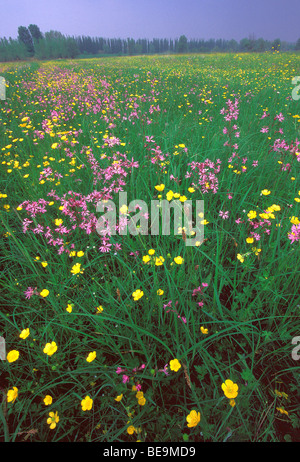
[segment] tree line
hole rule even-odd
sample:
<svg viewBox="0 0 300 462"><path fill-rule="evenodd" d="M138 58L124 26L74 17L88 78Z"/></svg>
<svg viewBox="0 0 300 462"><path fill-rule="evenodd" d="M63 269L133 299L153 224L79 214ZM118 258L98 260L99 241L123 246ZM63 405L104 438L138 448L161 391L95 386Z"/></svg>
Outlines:
<svg viewBox="0 0 300 462"><path fill-rule="evenodd" d="M283 42L278 38L272 41L250 36L239 41L219 39L189 39L183 34L177 39L165 39L153 38L152 40L127 38L128 39L81 36L65 36L61 32L52 30L43 34L37 25L31 24L27 27L19 26L17 39L0 38L0 61L24 60L29 58L42 59L64 59L90 55L130 55L176 53L245 52L286 51L300 51L300 37L296 43Z"/></svg>

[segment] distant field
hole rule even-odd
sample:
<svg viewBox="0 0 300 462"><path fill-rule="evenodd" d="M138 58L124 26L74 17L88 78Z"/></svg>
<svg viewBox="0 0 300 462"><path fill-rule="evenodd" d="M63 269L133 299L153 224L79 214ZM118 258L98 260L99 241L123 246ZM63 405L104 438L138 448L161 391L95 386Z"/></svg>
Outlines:
<svg viewBox="0 0 300 462"><path fill-rule="evenodd" d="M146 442L299 441L300 415L299 401L300 351L299 306L300 174L300 103L291 80L300 74L300 55L280 53L152 56L0 64L0 75L6 79L6 100L0 102L1 307L0 332L6 343L5 361L1 361L0 441L37 441ZM178 207L191 203L190 226L177 226L174 208L170 215L171 235L151 233L150 214L175 200ZM97 203L116 205L117 221L105 232ZM197 222L205 234L190 247L186 242L198 234ZM204 201L204 214L195 214L197 201ZM146 202L149 214L140 212L138 221L133 219ZM127 203L119 202L120 193L127 192ZM136 233L125 232L132 224Z"/></svg>

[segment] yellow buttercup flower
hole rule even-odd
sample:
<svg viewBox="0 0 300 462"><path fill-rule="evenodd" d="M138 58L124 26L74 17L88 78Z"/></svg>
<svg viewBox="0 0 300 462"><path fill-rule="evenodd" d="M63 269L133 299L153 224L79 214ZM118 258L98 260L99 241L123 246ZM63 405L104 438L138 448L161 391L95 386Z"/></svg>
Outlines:
<svg viewBox="0 0 300 462"><path fill-rule="evenodd" d="M122 400L123 396L123 394L118 395L115 399L115 401L119 402L120 401Z"/></svg>
<svg viewBox="0 0 300 462"><path fill-rule="evenodd" d="M14 402L18 396L18 389L17 387L13 387L13 389L8 390L7 395L7 402Z"/></svg>
<svg viewBox="0 0 300 462"><path fill-rule="evenodd" d="M200 329L203 334L208 334L208 329L203 327L202 325L200 328Z"/></svg>
<svg viewBox="0 0 300 462"><path fill-rule="evenodd" d="M7 358L6 358L9 363L11 363L15 361L19 358L19 351L15 350L12 350L7 354Z"/></svg>
<svg viewBox="0 0 300 462"><path fill-rule="evenodd" d="M174 192L170 190L166 195L167 200L170 201L171 201L174 195Z"/></svg>
<svg viewBox="0 0 300 462"><path fill-rule="evenodd" d="M271 218L270 215L271 214L266 213L262 213L258 215L263 219L269 220L267 219Z"/></svg>
<svg viewBox="0 0 300 462"><path fill-rule="evenodd" d="M261 191L261 194L264 195L268 195L272 192L266 189L265 189Z"/></svg>
<svg viewBox="0 0 300 462"><path fill-rule="evenodd" d="M176 358L170 361L170 369L173 371L177 372L181 367L181 365L179 361Z"/></svg>
<svg viewBox="0 0 300 462"><path fill-rule="evenodd" d="M76 263L75 266L74 264L71 270L71 273L75 275L76 274L81 273L84 271L82 270L81 269L81 265L80 263Z"/></svg>
<svg viewBox="0 0 300 462"><path fill-rule="evenodd" d="M239 254L237 254L237 258L242 264L244 262L244 258L243 255Z"/></svg>
<svg viewBox="0 0 300 462"><path fill-rule="evenodd" d="M57 410L54 414L54 412L50 412L49 415L50 416L47 420L47 423L50 427L50 429L54 429L59 421L59 418Z"/></svg>
<svg viewBox="0 0 300 462"><path fill-rule="evenodd" d="M81 406L83 411L90 410L92 409L93 401L89 396L86 396L81 402Z"/></svg>
<svg viewBox="0 0 300 462"><path fill-rule="evenodd" d="M23 329L19 336L20 338L25 339L30 335L30 331L29 328L25 328L27 329Z"/></svg>
<svg viewBox="0 0 300 462"><path fill-rule="evenodd" d="M160 185L155 186L155 189L160 192L162 192L164 190L165 186L164 184L160 184Z"/></svg>
<svg viewBox="0 0 300 462"><path fill-rule="evenodd" d="M298 218L298 217L293 216L290 218L290 222L293 224L298 225L300 222Z"/></svg>
<svg viewBox="0 0 300 462"><path fill-rule="evenodd" d="M56 342L52 341L51 343L47 343L44 348L43 351L43 352L49 356L51 356L56 352L58 347L57 346Z"/></svg>
<svg viewBox="0 0 300 462"><path fill-rule="evenodd" d="M156 266L160 266L163 265L163 264L165 260L162 256L158 256L160 257L156 257L155 260L155 264Z"/></svg>
<svg viewBox="0 0 300 462"><path fill-rule="evenodd" d="M188 423L187 426L190 428L197 426L200 421L201 417L201 416L200 412L195 411L197 410L192 410L188 416L187 415L186 419Z"/></svg>
<svg viewBox="0 0 300 462"><path fill-rule="evenodd" d="M151 259L149 255L144 255L142 259L144 263L148 263Z"/></svg>
<svg viewBox="0 0 300 462"><path fill-rule="evenodd" d="M124 215L126 215L128 211L128 207L125 205L123 205L120 209L120 213Z"/></svg>
<svg viewBox="0 0 300 462"><path fill-rule="evenodd" d="M280 211L281 209L282 208L278 205L274 204L269 208L273 210L271 211Z"/></svg>
<svg viewBox="0 0 300 462"><path fill-rule="evenodd" d="M288 415L288 413L285 409L281 407L277 407L276 410L277 410L282 414Z"/></svg>
<svg viewBox="0 0 300 462"><path fill-rule="evenodd" d="M251 209L247 215L249 219L253 219L256 218L257 214L257 212L252 210Z"/></svg>
<svg viewBox="0 0 300 462"><path fill-rule="evenodd" d="M183 263L184 261L184 259L180 256L178 256L174 258L174 262L179 265Z"/></svg>
<svg viewBox="0 0 300 462"><path fill-rule="evenodd" d="M96 351L92 351L94 352L90 352L87 357L86 360L88 362L92 362L96 357Z"/></svg>
<svg viewBox="0 0 300 462"><path fill-rule="evenodd" d="M252 247L252 250L255 254L257 257L261 251L261 249L258 249L254 247L253 249Z"/></svg>
<svg viewBox="0 0 300 462"><path fill-rule="evenodd" d="M226 397L231 399L235 398L238 394L238 385L234 383L233 382L232 380L228 379L223 383L222 384L222 389Z"/></svg>
<svg viewBox="0 0 300 462"><path fill-rule="evenodd" d="M45 289L44 289L40 292L40 296L42 296L44 298L48 296L49 294L49 290Z"/></svg>
<svg viewBox="0 0 300 462"><path fill-rule="evenodd" d="M46 395L44 399L43 400L45 405L47 406L52 404L53 400L53 399L50 395Z"/></svg>
<svg viewBox="0 0 300 462"><path fill-rule="evenodd" d="M139 300L144 294L144 292L139 289L136 290L136 291L132 293L132 296L135 301Z"/></svg>
<svg viewBox="0 0 300 462"><path fill-rule="evenodd" d="M132 435L135 431L135 430L134 426L130 425L127 429L127 433L130 435Z"/></svg>

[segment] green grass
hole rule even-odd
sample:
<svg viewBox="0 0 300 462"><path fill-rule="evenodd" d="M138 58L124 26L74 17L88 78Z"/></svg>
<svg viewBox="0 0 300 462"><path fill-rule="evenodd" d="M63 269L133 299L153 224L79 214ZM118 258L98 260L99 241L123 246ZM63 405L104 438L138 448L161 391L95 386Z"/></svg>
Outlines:
<svg viewBox="0 0 300 462"><path fill-rule="evenodd" d="M274 152L272 147L276 139L284 139L289 145L299 139L299 102L291 100L292 78L300 73L300 59L297 54L233 55L124 57L5 65L1 71L8 84L6 102L1 101L0 126L1 186L1 292L0 335L5 336L7 353L14 350L20 352L17 361L1 361L0 439L4 441L79 441L102 442L132 441L159 442L215 442L230 441L271 442L299 440L299 363L292 356L292 339L299 334L299 241L292 243L288 237L292 226L291 217L299 218L299 165L296 154L288 151ZM114 235L109 242L122 245L119 251L100 252L101 238L97 232L88 233L78 225L82 219L78 204L74 223L60 208L73 191L85 197L110 185L113 180L102 177L96 183L88 153L93 154L98 170L109 170L115 160L125 169L123 190L127 192L129 202L136 199L146 201L165 199L169 190L193 200L204 200L205 242L198 247L187 247L181 235ZM210 187L205 195L198 186L193 194L189 189L198 176L186 177L190 162L221 161L216 195ZM55 219L61 219L70 233L61 235L64 250L85 252L81 257L58 253L59 246L50 245L47 237L22 228L24 218L31 218L33 228L41 225L55 233ZM228 161L234 149L223 144L229 137L222 128L231 126L220 112L229 99L234 102L236 96L239 101L238 129L238 158ZM252 229L247 215L251 209L260 214L273 204L277 206L266 235L259 226L260 242L246 243ZM33 218L18 206L24 201L34 202L40 199L53 202ZM221 386L228 378L238 385L238 394L232 407ZM151 249L164 258L164 265L144 264L142 258ZM146 136L152 136L165 158L152 163L154 143L146 143ZM187 427L187 417L193 409L201 413L201 420L194 428ZM48 413L58 411L59 421L53 430L47 423ZM140 384L147 402L140 405L132 386ZM54 341L58 349L51 357L43 352L45 345ZM87 395L93 399L92 410L82 411L81 402ZM104 140L105 134L119 138L121 144L110 146ZM15 387L19 390L15 402L8 402L6 393ZM138 163L138 168L123 166L124 155ZM170 370L170 360L177 358L181 366L177 372ZM78 262L84 272L73 275L70 269ZM27 300L24 293L29 286L38 293ZM278 161L291 164L291 171L282 171ZM93 201L84 201L90 213L96 213ZM137 301L131 296L138 288L145 294ZM202 295L193 295L193 291L206 282ZM31 333L25 340L18 336L28 327ZM52 405L45 406L45 395L53 396ZM229 211L229 218L222 220L219 210ZM91 363L85 360L94 350L97 356ZM178 255L185 259L181 266L173 261ZM279 112L284 115L283 123L273 119ZM38 295L44 288L50 292L46 298ZM159 193L154 187L164 183L165 189ZM112 198L118 207L118 193L112 192ZM131 424L135 429L133 436L126 431ZM41 172L50 167L52 172L47 177ZM129 383L123 383L122 374L128 375ZM268 134L259 131L266 126L270 127ZM118 367L130 372L116 373ZM271 191L269 195L260 194L265 189ZM270 115L261 120L264 110ZM71 303L73 312L65 311ZM123 393L122 401L114 400ZM96 314L99 305L104 311Z"/></svg>

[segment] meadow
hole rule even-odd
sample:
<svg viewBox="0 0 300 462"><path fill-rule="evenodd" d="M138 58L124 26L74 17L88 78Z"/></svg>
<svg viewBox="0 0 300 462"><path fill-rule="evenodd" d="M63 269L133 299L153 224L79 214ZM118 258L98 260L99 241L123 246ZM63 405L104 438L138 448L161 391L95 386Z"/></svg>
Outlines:
<svg viewBox="0 0 300 462"><path fill-rule="evenodd" d="M300 359L294 339L299 336L300 146L300 101L292 98L292 79L300 74L300 55L277 53L144 56L0 64L0 75L6 79L6 101L0 101L0 129L1 291L0 336L5 337L6 359L0 362L0 441L80 442L267 442L299 441L300 415L299 397ZM126 192L129 201L204 201L204 240L193 247L185 245L191 229L182 228L169 235L143 233L131 234L96 232L100 214L96 210L98 201L118 201L119 192ZM117 230L125 229L135 213L122 204Z"/></svg>

